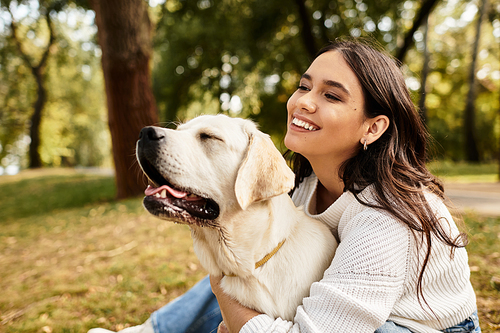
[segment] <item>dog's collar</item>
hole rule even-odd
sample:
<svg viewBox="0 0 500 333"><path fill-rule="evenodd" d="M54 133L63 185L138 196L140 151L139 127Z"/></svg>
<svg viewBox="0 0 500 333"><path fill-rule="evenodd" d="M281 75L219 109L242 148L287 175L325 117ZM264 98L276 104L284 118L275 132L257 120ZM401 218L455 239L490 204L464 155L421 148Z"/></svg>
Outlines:
<svg viewBox="0 0 500 333"><path fill-rule="evenodd" d="M262 258L262 259L255 263L255 269L259 268L272 258L282 246L284 243L286 239L285 239L279 243L273 250ZM234 277L238 276L237 275L233 274L224 274L223 272L223 276Z"/></svg>

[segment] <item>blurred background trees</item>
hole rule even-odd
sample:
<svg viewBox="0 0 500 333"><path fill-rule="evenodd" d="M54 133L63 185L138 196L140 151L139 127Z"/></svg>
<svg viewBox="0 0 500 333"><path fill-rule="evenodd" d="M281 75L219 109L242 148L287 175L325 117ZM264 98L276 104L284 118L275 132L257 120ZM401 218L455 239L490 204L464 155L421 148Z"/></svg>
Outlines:
<svg viewBox="0 0 500 333"><path fill-rule="evenodd" d="M16 36L23 50L32 58L35 65L39 64L42 54L47 47L50 36L45 18L49 15L52 22L54 39L48 53L45 67L41 74L46 92L46 100L40 123L40 145L38 149L43 166L92 166L101 165L109 160L110 142L106 121L105 100L100 62L101 52L95 43L96 30L93 13L73 4L61 4L60 10L49 10L48 4L36 1L16 2L1 1L0 11L0 166L4 168L28 167L31 162L27 153L31 141L29 129L32 123L33 107L38 98L37 84L29 66L19 53L12 35L11 23L13 18L17 27ZM12 14L7 9L8 5Z"/></svg>
<svg viewBox="0 0 500 333"><path fill-rule="evenodd" d="M29 168L38 168L42 166L39 150L40 144L40 128L42 113L46 103L47 97L47 92L45 86L45 81L46 77L44 74L50 50L55 39L54 30L52 26L50 12L59 9L58 3L54 3L47 8L39 9L39 13L44 16L45 22L45 28L48 32L48 40L44 47L40 47L40 39L38 44L39 52L30 52L32 48L27 47L18 36L18 24L11 11L9 6L5 7L10 16L10 36L17 50L18 56L24 61L24 65L29 69L32 74L37 86L36 92L37 96L33 106L33 110L30 118L29 133L30 140L29 151ZM29 53L40 53L38 61L33 59L33 55ZM30 32L35 35L32 29Z"/></svg>
<svg viewBox="0 0 500 333"><path fill-rule="evenodd" d="M341 36L368 37L375 39L400 60L416 105L425 111L427 125L435 140L433 147L439 159L492 161L499 156L500 134L500 49L500 4L481 0L390 0L296 0L287 2L275 0L131 0L122 2L124 6L140 2L148 5L148 18L151 22L152 57L150 82L134 88L152 89L160 125L168 126L201 113L224 113L234 116L249 117L257 121L265 132L272 134L278 146L285 132L286 100L296 88L299 78L316 52L329 41ZM0 156L2 168L11 165L29 166L28 149L33 105L37 98L37 87L30 68L19 53L12 32L11 21L17 24L16 37L33 59L38 59L51 38L46 19L48 13L55 36L47 58L44 75L47 92L47 100L41 121L39 150L42 166L112 166L111 144L106 109L110 107L109 89L104 86L101 62L105 62L101 35L97 33L95 7L85 1L2 1L0 9ZM131 173L137 168L132 161L123 159ZM150 106L135 108L135 112L150 113Z"/></svg>

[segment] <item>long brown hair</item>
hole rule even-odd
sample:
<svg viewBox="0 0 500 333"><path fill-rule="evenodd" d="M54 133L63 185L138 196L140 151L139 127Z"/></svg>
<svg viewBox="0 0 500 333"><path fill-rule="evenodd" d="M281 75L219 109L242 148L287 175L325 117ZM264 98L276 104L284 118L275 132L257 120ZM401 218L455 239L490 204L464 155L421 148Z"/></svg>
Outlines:
<svg viewBox="0 0 500 333"><path fill-rule="evenodd" d="M455 239L448 234L424 197L424 191L430 191L445 200L443 184L427 170L426 166L429 135L423 122L412 101L402 73L396 60L386 53L378 46L367 41L349 39L336 41L320 50L317 56L330 51L337 51L342 55L357 77L362 87L365 101L365 117L373 118L379 115L386 115L390 121L389 127L381 137L370 145L367 150L363 150L361 144L357 154L344 162L339 171L339 176L344 182L344 191L351 191L361 204L387 211L411 229L416 237L418 246L426 246L426 252L418 278L417 293L427 303L422 293L422 285L423 275L431 254L431 236L434 235L437 239L450 246L450 256L453 256L454 249L465 246L467 242L466 234L461 234ZM302 155L288 151L284 156L290 160L296 176L296 186L312 173L312 167L308 160ZM369 185L373 186L376 204L371 204L363 201L356 195Z"/></svg>

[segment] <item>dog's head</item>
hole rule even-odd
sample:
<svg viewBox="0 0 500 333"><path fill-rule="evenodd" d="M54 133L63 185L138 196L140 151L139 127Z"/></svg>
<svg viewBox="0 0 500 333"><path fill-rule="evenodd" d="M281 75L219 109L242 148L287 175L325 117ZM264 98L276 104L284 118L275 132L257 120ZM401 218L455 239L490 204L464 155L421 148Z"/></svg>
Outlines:
<svg viewBox="0 0 500 333"><path fill-rule="evenodd" d="M150 182L144 200L144 206L151 213L157 216L178 222L201 226L217 226L219 220L223 215L236 209L246 210L252 203L268 199L287 192L294 186L294 175L272 142L269 136L259 131L254 123L248 120L219 115L215 116L201 116L181 125L175 130L153 127L147 127L142 130L137 145L137 157L140 165Z"/></svg>

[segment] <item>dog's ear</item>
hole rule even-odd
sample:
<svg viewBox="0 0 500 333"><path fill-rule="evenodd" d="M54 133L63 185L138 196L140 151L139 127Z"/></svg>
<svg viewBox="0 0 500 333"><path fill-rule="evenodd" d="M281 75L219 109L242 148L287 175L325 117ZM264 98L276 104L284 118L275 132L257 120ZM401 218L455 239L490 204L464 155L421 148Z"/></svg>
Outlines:
<svg viewBox="0 0 500 333"><path fill-rule="evenodd" d="M272 198L273 197L290 191L294 185L294 174L288 166L278 150L275 147L269 136L261 132L257 132L250 135L250 141L246 156L239 169L235 185L235 190L237 199L242 209L246 209L251 203Z"/></svg>

